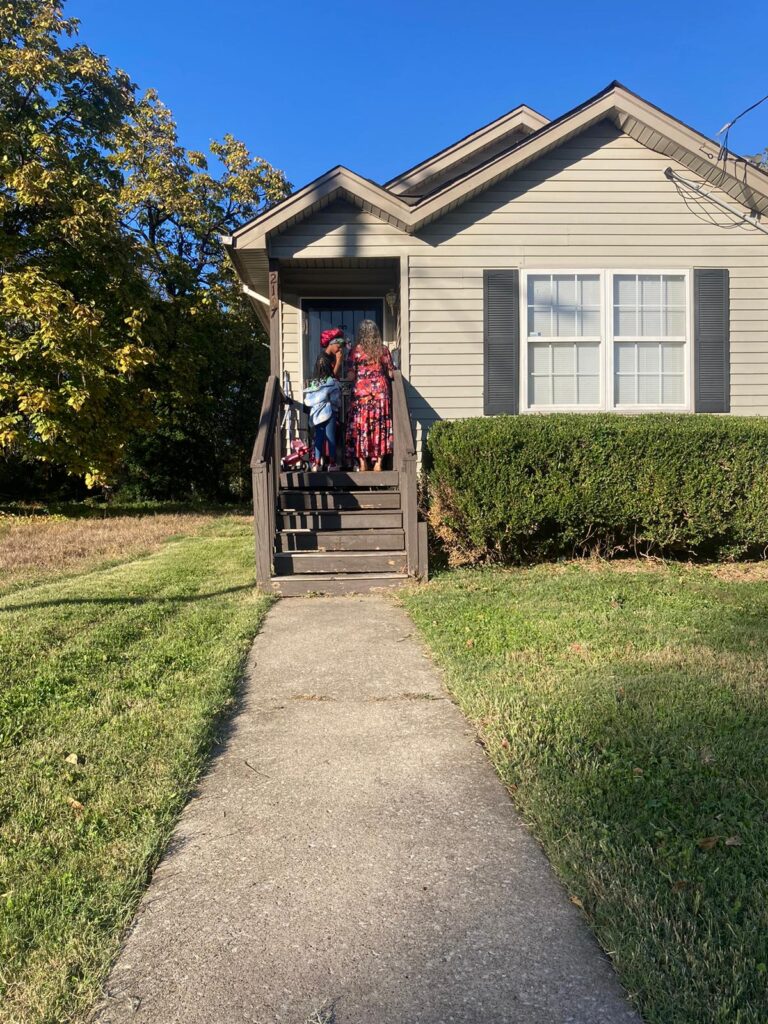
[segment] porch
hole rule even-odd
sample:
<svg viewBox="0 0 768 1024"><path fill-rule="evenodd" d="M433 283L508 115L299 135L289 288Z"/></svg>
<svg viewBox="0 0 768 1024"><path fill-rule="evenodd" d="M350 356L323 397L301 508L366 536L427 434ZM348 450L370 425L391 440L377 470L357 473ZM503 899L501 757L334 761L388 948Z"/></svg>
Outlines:
<svg viewBox="0 0 768 1024"><path fill-rule="evenodd" d="M284 594L362 592L383 587L393 587L427 575L426 524L418 522L416 448L402 371L403 341L400 312L400 259L365 259L346 258L329 260L285 259L268 261L268 306L254 289L246 290L268 315L271 373L265 391L252 460L257 585ZM361 318L376 319L397 366L392 384L394 449L390 464L381 472L284 472L280 465L295 436L308 438L305 419L296 407L319 350L320 332L327 327L341 327L350 342Z"/></svg>

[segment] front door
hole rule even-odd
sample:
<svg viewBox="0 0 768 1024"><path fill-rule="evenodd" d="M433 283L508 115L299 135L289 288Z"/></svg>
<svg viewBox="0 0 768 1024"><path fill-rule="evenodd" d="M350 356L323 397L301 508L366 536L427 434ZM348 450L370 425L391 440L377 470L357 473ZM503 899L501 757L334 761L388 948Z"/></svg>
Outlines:
<svg viewBox="0 0 768 1024"><path fill-rule="evenodd" d="M359 325L365 319L374 320L383 332L383 299L369 298L367 299L347 299L305 300L303 304L304 318L304 377L309 379L318 356L322 350L320 344L320 334L326 329L339 327L343 330L348 341L353 342Z"/></svg>

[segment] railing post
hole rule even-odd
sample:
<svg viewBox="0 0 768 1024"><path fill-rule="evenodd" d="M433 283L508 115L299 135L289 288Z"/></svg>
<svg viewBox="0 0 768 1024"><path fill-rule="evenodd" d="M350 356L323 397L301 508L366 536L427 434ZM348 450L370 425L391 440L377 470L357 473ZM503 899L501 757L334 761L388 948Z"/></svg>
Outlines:
<svg viewBox="0 0 768 1024"><path fill-rule="evenodd" d="M252 473L256 562L256 582L260 588L269 588L272 572L273 550L277 524L277 504L279 489L281 442L279 435L280 416L282 405L282 394L277 377L273 375L267 381L251 463Z"/></svg>
<svg viewBox="0 0 768 1024"><path fill-rule="evenodd" d="M418 568L417 575L420 580L424 582L428 581L428 526L426 521L418 521L417 525L418 539Z"/></svg>
<svg viewBox="0 0 768 1024"><path fill-rule="evenodd" d="M278 389L278 401L276 402L275 413L274 435L271 456L271 462L273 486L273 501L271 506L272 516L272 538L276 537L277 529L277 519L278 513L277 509L280 490L280 480L282 449L281 421L282 417L282 393Z"/></svg>
<svg viewBox="0 0 768 1024"><path fill-rule="evenodd" d="M281 364L280 351L281 334L280 321L280 295L279 262L274 259L269 259L268 284L269 294L270 354L270 374L279 377Z"/></svg>
<svg viewBox="0 0 768 1024"><path fill-rule="evenodd" d="M417 576L419 568L418 547L418 509L416 463L415 456L411 455L405 455L400 472L400 483L406 543L407 567L408 575Z"/></svg>
<svg viewBox="0 0 768 1024"><path fill-rule="evenodd" d="M268 472L266 463L261 463L252 470L254 517L255 547L256 561L256 583L261 588L268 587L271 579L271 552L273 540L271 517L269 510L271 504L269 491Z"/></svg>
<svg viewBox="0 0 768 1024"><path fill-rule="evenodd" d="M413 435L401 371L395 370L392 384L393 400L394 468L398 470L405 539L407 571L410 576L418 576L420 572L416 456Z"/></svg>

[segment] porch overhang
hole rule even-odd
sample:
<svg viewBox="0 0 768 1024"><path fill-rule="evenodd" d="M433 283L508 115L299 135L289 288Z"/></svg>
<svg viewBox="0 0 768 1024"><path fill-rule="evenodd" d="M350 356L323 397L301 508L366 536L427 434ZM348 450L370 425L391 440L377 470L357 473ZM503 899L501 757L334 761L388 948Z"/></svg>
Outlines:
<svg viewBox="0 0 768 1024"><path fill-rule="evenodd" d="M375 273L378 287L388 289L399 285L401 266L399 257L345 257L304 259L300 258L270 260L267 249L238 249L223 238L223 243L239 279L243 296L248 300L265 329L270 330L270 270L278 274L280 291L287 289L309 295L322 296L334 288L326 278L331 275L338 280L339 272L350 271L345 276L344 292L348 296L370 294L370 284L357 285L355 271L367 271L366 280L370 281L371 272Z"/></svg>
<svg viewBox="0 0 768 1024"><path fill-rule="evenodd" d="M383 294L399 285L401 266L399 257L331 257L322 259L292 258L283 258L275 262L279 269L281 290L303 296L322 297L333 294L348 297L367 297Z"/></svg>

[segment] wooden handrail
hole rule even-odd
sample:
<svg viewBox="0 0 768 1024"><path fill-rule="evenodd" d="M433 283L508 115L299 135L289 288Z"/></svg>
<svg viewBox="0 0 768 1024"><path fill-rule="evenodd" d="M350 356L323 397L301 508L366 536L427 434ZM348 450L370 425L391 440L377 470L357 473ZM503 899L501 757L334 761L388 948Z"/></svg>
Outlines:
<svg viewBox="0 0 768 1024"><path fill-rule="evenodd" d="M395 459L399 461L405 456L415 456L416 452L414 437L405 392L403 376L401 370L395 370L392 383L393 419L393 426L395 453Z"/></svg>
<svg viewBox="0 0 768 1024"><path fill-rule="evenodd" d="M264 589L270 589L277 524L282 444L280 425L282 409L287 401L276 375L267 379L259 420L259 424L251 460L256 550L256 584ZM417 463L413 429L407 403L404 378L398 369L392 379L393 453L393 467L398 473L401 506L403 517L407 569L410 576L425 574L426 545L418 524Z"/></svg>
<svg viewBox="0 0 768 1024"><path fill-rule="evenodd" d="M277 521L277 502L278 498L281 449L280 424L281 411L285 399L277 376L273 375L268 378L264 394L257 433L251 460L256 551L256 578L258 587L268 588L272 573L273 552Z"/></svg>
<svg viewBox="0 0 768 1024"><path fill-rule="evenodd" d="M399 483L404 530L407 568L409 575L416 576L419 572L419 552L418 505L416 466L416 451L412 426L405 391L404 379L400 370L395 370L392 383L393 438L394 442L393 467L399 474Z"/></svg>
<svg viewBox="0 0 768 1024"><path fill-rule="evenodd" d="M274 433L281 403L282 393L277 376L273 375L268 378L265 388L257 433L250 464L252 469L256 468L257 464L266 462L271 451Z"/></svg>

